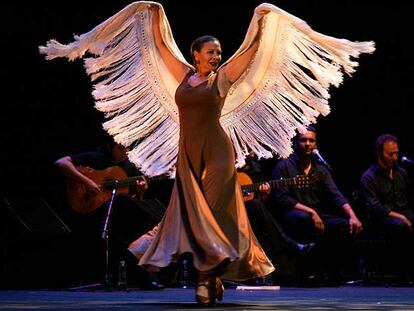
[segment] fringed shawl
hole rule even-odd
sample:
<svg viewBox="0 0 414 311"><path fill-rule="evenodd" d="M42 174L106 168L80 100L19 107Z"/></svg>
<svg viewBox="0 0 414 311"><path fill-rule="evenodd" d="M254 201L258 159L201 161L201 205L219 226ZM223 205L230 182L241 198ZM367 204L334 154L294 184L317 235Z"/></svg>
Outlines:
<svg viewBox="0 0 414 311"><path fill-rule="evenodd" d="M286 158L291 152L291 140L296 130L303 131L305 126L315 122L319 114L325 115L329 113L329 85L339 86L343 80L343 71L350 75L358 64L350 59L363 53L373 53L374 42L356 42L330 37L313 31L305 22L273 5L264 3L256 8L244 41L238 50L222 67L247 50L260 31L258 50L245 73L232 86L226 98L220 122L231 139L236 153L236 166L243 166L250 148L259 157L271 157L274 153ZM75 41L65 46L53 39L39 49L41 53L46 54L46 58L67 57L71 60L81 57L88 51L95 56L85 59L85 67L94 84L95 108L105 113L107 120L103 125L116 141L132 148L129 154L129 159L150 177L166 173L173 174L178 150L179 128L178 112L173 98L179 83L167 68L154 41L152 21L153 17L151 6L159 7L161 35L166 46L177 59L191 70L192 66L186 62L175 42L162 6L158 2L134 2L89 32L75 37Z"/></svg>

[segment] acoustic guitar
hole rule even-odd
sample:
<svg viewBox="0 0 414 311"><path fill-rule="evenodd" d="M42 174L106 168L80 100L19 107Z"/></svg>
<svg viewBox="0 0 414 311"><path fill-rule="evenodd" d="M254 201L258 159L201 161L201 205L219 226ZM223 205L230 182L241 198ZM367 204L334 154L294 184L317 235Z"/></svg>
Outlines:
<svg viewBox="0 0 414 311"><path fill-rule="evenodd" d="M89 213L95 210L105 202L111 199L113 189L117 189L116 194L129 193L129 186L135 185L137 180L143 177L143 175L128 177L124 170L118 166L113 166L103 170L96 170L90 167L78 166L77 169L83 174L94 181L96 184L100 185L101 191L98 193L92 193L86 189L86 187L83 183L69 179L67 181L66 187L69 204L76 212L83 213ZM149 178L146 177L147 181L151 181L161 179L167 179L167 176L162 175L157 177Z"/></svg>
<svg viewBox="0 0 414 311"><path fill-rule="evenodd" d="M255 192L259 190L259 187L267 182L271 188L277 188L283 186L289 186L293 185L299 188L306 188L310 187L311 183L315 182L318 176L314 175L298 175L294 177L290 178L280 179L254 183L253 182L249 175L243 172L237 172L238 180L243 192L244 201L248 201L253 199Z"/></svg>

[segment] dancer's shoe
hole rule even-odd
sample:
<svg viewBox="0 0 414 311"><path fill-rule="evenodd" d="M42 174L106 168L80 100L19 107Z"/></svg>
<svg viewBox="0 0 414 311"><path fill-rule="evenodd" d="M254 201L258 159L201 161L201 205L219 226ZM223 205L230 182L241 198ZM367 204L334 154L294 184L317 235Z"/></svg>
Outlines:
<svg viewBox="0 0 414 311"><path fill-rule="evenodd" d="M216 277L211 275L201 274L200 273L198 280L196 288L196 302L202 305L208 306L212 306L215 305L217 295L216 282ZM222 293L221 295L221 300L222 298Z"/></svg>

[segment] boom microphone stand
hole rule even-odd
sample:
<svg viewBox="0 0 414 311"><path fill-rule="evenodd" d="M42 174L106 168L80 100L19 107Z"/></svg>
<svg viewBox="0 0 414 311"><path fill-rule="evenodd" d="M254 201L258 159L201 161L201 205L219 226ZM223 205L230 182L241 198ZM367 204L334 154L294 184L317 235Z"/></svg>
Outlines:
<svg viewBox="0 0 414 311"><path fill-rule="evenodd" d="M116 185L119 181L115 181L112 191L112 193L109 205L102 232L101 239L106 241L105 242L105 273L104 284L105 286L109 286L111 281L110 279L109 268L109 233L108 226L110 218L112 214L114 198L115 198L117 189Z"/></svg>
<svg viewBox="0 0 414 311"><path fill-rule="evenodd" d="M101 237L102 240L105 240L105 274L103 283L99 283L81 286L71 288L68 290L96 289L102 289L111 290L115 288L111 286L111 278L109 268L109 259L110 255L109 246L109 230L108 228L113 209L113 205L115 197L117 192L117 188L118 180L115 180L111 186L112 187L111 194L111 198L109 202L107 213L104 224ZM127 290L126 288L123 290Z"/></svg>

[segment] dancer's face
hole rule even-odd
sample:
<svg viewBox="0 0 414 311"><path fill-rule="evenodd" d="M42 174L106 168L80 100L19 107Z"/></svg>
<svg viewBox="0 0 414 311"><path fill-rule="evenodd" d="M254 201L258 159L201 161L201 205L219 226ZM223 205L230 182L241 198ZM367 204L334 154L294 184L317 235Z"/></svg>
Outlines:
<svg viewBox="0 0 414 311"><path fill-rule="evenodd" d="M199 52L194 51L194 56L197 62L198 62L197 67L198 71L203 73L204 72L208 72L215 71L218 67L221 61L222 54L220 42L216 40L212 40L214 41L209 41L204 43L201 48Z"/></svg>

